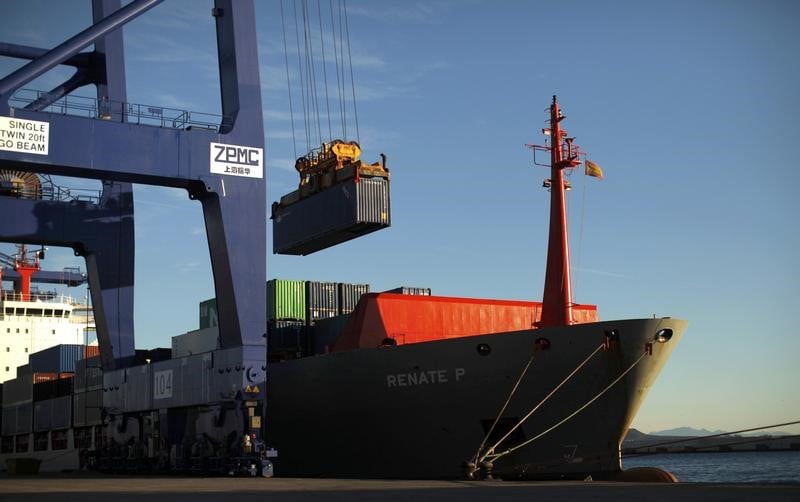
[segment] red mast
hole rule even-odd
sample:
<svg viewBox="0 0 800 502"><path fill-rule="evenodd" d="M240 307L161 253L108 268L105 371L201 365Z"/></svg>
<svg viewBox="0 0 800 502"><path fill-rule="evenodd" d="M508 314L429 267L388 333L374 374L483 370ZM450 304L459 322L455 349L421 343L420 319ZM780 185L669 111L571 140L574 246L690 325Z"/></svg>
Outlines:
<svg viewBox="0 0 800 502"><path fill-rule="evenodd" d="M30 301L30 292L31 276L40 269L38 257L32 261L27 260L27 250L25 244L19 246L19 258L16 259L14 269L20 274L20 283L19 290L15 293L21 294L21 301Z"/></svg>
<svg viewBox="0 0 800 502"><path fill-rule="evenodd" d="M562 112L554 95L550 109L549 128L543 130L544 134L552 137L550 146L528 145L537 150L550 151L551 178L544 181L544 186L549 188L551 194L548 250L542 312L538 327L553 327L573 324L570 267L565 191L569 188L569 184L564 178L563 170L580 165L578 146L573 143L574 138L567 137L567 131L561 128L560 122L566 118Z"/></svg>

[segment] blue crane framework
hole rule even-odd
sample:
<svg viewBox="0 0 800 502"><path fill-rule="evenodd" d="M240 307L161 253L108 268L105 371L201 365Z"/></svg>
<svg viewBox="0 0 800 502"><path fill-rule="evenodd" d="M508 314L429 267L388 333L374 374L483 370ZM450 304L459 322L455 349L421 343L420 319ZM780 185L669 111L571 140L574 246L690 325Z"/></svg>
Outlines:
<svg viewBox="0 0 800 502"><path fill-rule="evenodd" d="M224 358L248 370L241 373L242 388L264 380L266 365L265 342L266 316L266 185L263 161L264 138L253 1L249 0L216 0L212 13L216 23L222 114L221 122L212 127L187 120L173 122L174 127L147 126L128 119L131 108L127 104L121 27L161 2L157 0L135 0L121 8L119 0L92 0L94 24L51 50L5 43L0 44L0 55L26 59L31 61L0 80L0 119L18 124L46 124L47 153L19 148L0 148L0 169L101 180L103 189L99 201L37 200L0 196L0 242L68 246L85 259L94 308L103 370L123 369L134 364L135 348L133 317L134 255L134 211L132 183L182 188L202 204L218 305L220 349L227 352ZM69 80L19 107L13 98L27 83L60 64L77 69ZM59 113L53 105L79 87L94 84L97 89L97 114L88 117ZM80 52L93 43L94 51Z"/></svg>

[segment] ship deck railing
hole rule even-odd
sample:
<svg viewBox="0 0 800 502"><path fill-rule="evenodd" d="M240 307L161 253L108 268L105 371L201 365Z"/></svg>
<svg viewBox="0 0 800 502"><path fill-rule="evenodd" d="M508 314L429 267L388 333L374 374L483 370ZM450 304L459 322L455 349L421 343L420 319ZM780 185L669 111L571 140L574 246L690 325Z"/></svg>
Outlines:
<svg viewBox="0 0 800 502"><path fill-rule="evenodd" d="M87 302L83 299L78 299L71 296L50 291L41 293L32 291L28 296L27 301L23 294L10 291L2 291L0 298L1 302L18 302L35 307L43 304L47 305L62 304L68 304L70 308L79 307L87 307Z"/></svg>
<svg viewBox="0 0 800 502"><path fill-rule="evenodd" d="M45 107L42 111L59 114L87 117L101 120L105 120L175 129L186 129L197 128L215 131L219 131L223 125L231 123L226 117L221 115L150 105L133 103L75 95L68 95ZM9 101L10 106L17 108L23 108L40 100L46 100L48 93L44 91L29 89L22 89L13 94Z"/></svg>

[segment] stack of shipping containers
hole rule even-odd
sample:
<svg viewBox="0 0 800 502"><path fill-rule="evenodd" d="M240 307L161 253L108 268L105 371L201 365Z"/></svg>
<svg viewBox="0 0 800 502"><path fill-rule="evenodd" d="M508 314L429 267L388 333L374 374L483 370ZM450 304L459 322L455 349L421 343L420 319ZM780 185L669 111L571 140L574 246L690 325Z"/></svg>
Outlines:
<svg viewBox="0 0 800 502"><path fill-rule="evenodd" d="M369 284L359 284L281 279L272 279L267 282L267 336L268 356L271 361L290 359L328 352L346 325L350 314L356 307L362 295L370 291ZM216 302L213 298L200 303L200 331L187 334L194 336L206 329L217 326ZM430 288L400 287L386 292L415 295L431 295Z"/></svg>
<svg viewBox="0 0 800 502"><path fill-rule="evenodd" d="M102 420L103 394L103 375L99 356L93 356L76 362L76 368L74 381L73 412L75 431L75 439L76 447L88 448L93 444L92 437L94 435L94 447L100 447L101 428Z"/></svg>
<svg viewBox="0 0 800 502"><path fill-rule="evenodd" d="M360 284L338 283L336 287L337 307L335 313L330 309L325 312L330 315L317 318L314 322L311 330L312 348L315 354L328 353L349 320L350 313L354 310L362 295L369 292L370 288L369 284Z"/></svg>
<svg viewBox="0 0 800 502"><path fill-rule="evenodd" d="M327 352L328 346L332 345L346 323L350 312L354 309L362 294L369 292L369 285L312 281L297 281L274 279L267 283L268 339L268 358L273 361L300 357Z"/></svg>
<svg viewBox="0 0 800 502"><path fill-rule="evenodd" d="M307 317L306 290L306 281L296 280L273 279L267 282L267 335L268 357L272 360L276 360L296 358L306 354L308 350L308 339L305 328Z"/></svg>
<svg viewBox="0 0 800 502"><path fill-rule="evenodd" d="M29 452L29 436L32 431L33 401L33 377L32 373L22 374L18 373L17 378L5 381L3 390L2 437L2 449L4 453L19 452Z"/></svg>
<svg viewBox="0 0 800 502"><path fill-rule="evenodd" d="M87 357L97 356L98 347L75 344L62 344L31 354L27 365L18 368L16 379L7 381L3 387L2 400L2 443L0 449L2 453L22 452L66 449L68 442L68 430L73 422L73 412L78 415L73 402L76 385L74 385L76 372L80 376L79 369ZM99 405L97 411L99 425Z"/></svg>

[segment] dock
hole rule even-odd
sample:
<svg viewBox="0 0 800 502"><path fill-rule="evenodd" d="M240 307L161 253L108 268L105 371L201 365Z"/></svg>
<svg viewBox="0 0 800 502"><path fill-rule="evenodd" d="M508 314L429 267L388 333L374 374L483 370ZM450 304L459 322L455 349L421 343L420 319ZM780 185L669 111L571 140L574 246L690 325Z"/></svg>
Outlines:
<svg viewBox="0 0 800 502"><path fill-rule="evenodd" d="M74 502L113 500L120 502L139 500L146 496L149 502L176 502L228 500L234 497L237 502L274 500L306 502L334 500L338 501L363 500L384 502L414 500L437 501L553 501L574 500L613 501L619 500L656 502L680 500L684 502L743 501L766 501L775 502L800 500L800 485L776 485L681 483L671 484L567 481L542 482L326 479L270 478L217 478L122 476L106 476L95 474L76 473L68 475L18 477L0 474L0 490L4 502L29 501L32 496L39 502L63 500Z"/></svg>

